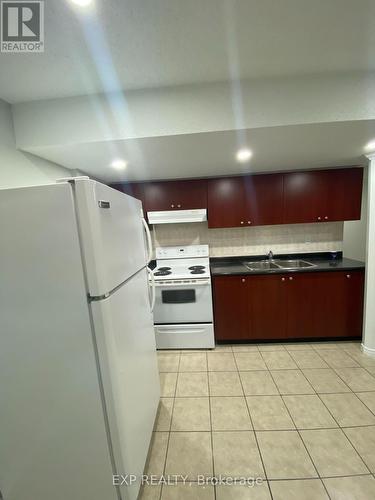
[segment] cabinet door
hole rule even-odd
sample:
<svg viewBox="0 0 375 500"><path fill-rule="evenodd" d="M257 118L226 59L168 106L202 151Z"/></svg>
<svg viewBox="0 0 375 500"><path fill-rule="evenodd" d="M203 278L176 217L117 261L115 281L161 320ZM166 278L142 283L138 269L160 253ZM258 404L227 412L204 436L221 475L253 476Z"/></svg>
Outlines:
<svg viewBox="0 0 375 500"><path fill-rule="evenodd" d="M213 278L214 311L215 337L218 340L246 340L250 338L249 306L248 297L248 278L245 276L222 276Z"/></svg>
<svg viewBox="0 0 375 500"><path fill-rule="evenodd" d="M313 325L314 304L315 296L316 273L295 273L291 276L286 276L287 310L287 337L291 339L320 337L320 333Z"/></svg>
<svg viewBox="0 0 375 500"><path fill-rule="evenodd" d="M346 284L346 324L345 322L347 336L354 336L361 337L362 335L364 304L364 280L365 278L364 271L351 271L346 273L345 272Z"/></svg>
<svg viewBox="0 0 375 500"><path fill-rule="evenodd" d="M339 272L315 273L314 301L313 322L314 329L319 333L319 337L340 337L347 336L347 308L349 304L347 299L348 292L347 279L345 273Z"/></svg>
<svg viewBox="0 0 375 500"><path fill-rule="evenodd" d="M207 208L207 182L204 180L185 180L181 181L152 182L144 184L144 189L147 207L147 211L181 210L179 209L202 209Z"/></svg>
<svg viewBox="0 0 375 500"><path fill-rule="evenodd" d="M361 336L362 330L363 306L364 284L364 273L361 271L354 271L348 272L334 271L336 272L312 273L315 279L313 299L313 314L312 323L318 337L338 337Z"/></svg>
<svg viewBox="0 0 375 500"><path fill-rule="evenodd" d="M260 275L248 277L249 283L250 321L250 328L251 338L259 340L274 339L285 339L287 335L286 328L286 293L287 281L285 276L279 275Z"/></svg>
<svg viewBox="0 0 375 500"><path fill-rule="evenodd" d="M245 212L246 210L245 221L246 225L260 225L283 224L283 174L268 174L266 175L258 175L248 176L244 178L245 186Z"/></svg>
<svg viewBox="0 0 375 500"><path fill-rule="evenodd" d="M235 177L231 178L223 178L213 179L208 181L208 228L243 227L248 219L245 219L245 196L244 181L242 177Z"/></svg>
<svg viewBox="0 0 375 500"><path fill-rule="evenodd" d="M317 222L355 220L360 219L361 211L363 168L351 168L319 171L284 173L284 223Z"/></svg>
<svg viewBox="0 0 375 500"><path fill-rule="evenodd" d="M362 185L363 183L363 168L352 168L350 169L344 169L328 171L326 173L329 194L327 202L327 212L323 214L324 220L334 221L359 220L361 216Z"/></svg>
<svg viewBox="0 0 375 500"><path fill-rule="evenodd" d="M328 192L327 189L327 179L324 171L312 171L310 172L296 172L284 174L284 223L301 223L320 222L327 211Z"/></svg>

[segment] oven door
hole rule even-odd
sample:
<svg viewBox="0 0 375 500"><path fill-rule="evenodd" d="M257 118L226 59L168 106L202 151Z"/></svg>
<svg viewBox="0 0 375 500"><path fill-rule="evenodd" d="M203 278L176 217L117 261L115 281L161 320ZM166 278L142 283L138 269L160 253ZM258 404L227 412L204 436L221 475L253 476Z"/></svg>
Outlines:
<svg viewBox="0 0 375 500"><path fill-rule="evenodd" d="M160 324L209 323L213 321L212 302L211 284L210 280L201 279L189 282L177 283L172 280L170 281L156 282L154 317L155 324Z"/></svg>

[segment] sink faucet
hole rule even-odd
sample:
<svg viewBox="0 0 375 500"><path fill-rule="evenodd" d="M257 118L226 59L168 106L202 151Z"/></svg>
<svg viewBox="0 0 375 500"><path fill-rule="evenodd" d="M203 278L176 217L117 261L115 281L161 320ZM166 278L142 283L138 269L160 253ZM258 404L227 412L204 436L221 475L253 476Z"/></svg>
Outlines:
<svg viewBox="0 0 375 500"><path fill-rule="evenodd" d="M274 255L271 249L268 254L268 258L271 262L272 259L273 261Z"/></svg>

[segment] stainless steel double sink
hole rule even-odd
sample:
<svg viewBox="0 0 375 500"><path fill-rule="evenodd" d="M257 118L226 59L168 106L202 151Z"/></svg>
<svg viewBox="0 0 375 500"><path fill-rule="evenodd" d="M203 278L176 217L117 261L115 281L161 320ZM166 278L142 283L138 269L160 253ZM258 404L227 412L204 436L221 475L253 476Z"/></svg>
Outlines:
<svg viewBox="0 0 375 500"><path fill-rule="evenodd" d="M269 259L265 260L253 261L242 262L248 269L252 271L261 270L297 270L299 269L315 267L315 264L304 260L298 259L291 260L277 259Z"/></svg>

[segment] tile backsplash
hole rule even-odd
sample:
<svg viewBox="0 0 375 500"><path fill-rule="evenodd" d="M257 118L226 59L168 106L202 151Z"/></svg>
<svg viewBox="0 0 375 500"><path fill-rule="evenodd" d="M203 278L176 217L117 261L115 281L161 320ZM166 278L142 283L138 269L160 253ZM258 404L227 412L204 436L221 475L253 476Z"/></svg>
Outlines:
<svg viewBox="0 0 375 500"><path fill-rule="evenodd" d="M343 243L343 222L332 222L328 223L263 226L244 228L214 229L208 229L207 223L167 224L154 226L153 237L155 247L201 244L208 244L210 248L210 256L215 257L249 255L261 255L266 254L271 250L275 253L287 253L333 251L342 251Z"/></svg>

